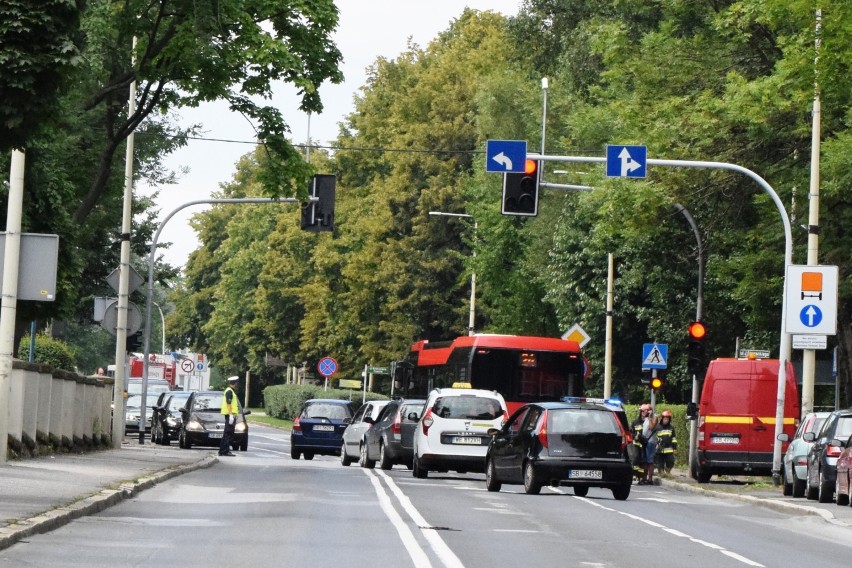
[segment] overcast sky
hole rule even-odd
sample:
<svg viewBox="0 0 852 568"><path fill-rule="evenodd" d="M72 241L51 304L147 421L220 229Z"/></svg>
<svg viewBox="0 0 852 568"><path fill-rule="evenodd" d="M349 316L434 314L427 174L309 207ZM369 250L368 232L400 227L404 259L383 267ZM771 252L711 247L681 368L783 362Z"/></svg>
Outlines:
<svg viewBox="0 0 852 568"><path fill-rule="evenodd" d="M340 21L334 39L344 58L342 66L345 80L341 85L324 84L319 88L325 111L320 115L313 115L310 120L310 138L316 144L327 144L337 138L340 123L353 109L353 97L366 82L366 69L380 56L393 59L406 50L408 39L424 47L461 14L465 6L480 10L492 10L508 15L516 15L522 0L336 0L340 13ZM207 139L241 141L245 143L208 140L194 140L170 157L166 164L172 169L189 168L178 184L163 188L157 202L160 208L160 221L186 202L209 198L220 184L231 180L235 171L235 165L241 156L252 151L255 135L251 125L240 115L229 112L225 104L209 104L198 108L180 111L185 124L200 123ZM195 204L175 214L164 227L159 239L159 243L172 242L171 248L162 252L166 261L178 267L183 267L190 253L198 247L196 235L187 223L191 215L208 207ZM308 138L308 117L298 110L298 100L295 90L286 86L276 92L273 103L281 109L291 129L293 142L302 143ZM151 190L141 186L137 189L143 193Z"/></svg>

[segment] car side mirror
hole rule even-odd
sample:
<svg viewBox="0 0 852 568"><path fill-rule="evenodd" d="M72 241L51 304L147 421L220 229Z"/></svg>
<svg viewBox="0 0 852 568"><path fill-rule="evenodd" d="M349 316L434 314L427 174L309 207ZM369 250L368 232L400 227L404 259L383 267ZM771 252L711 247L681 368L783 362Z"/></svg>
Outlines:
<svg viewBox="0 0 852 568"><path fill-rule="evenodd" d="M844 448L846 447L846 443L839 439L835 438L831 440L830 445Z"/></svg>
<svg viewBox="0 0 852 568"><path fill-rule="evenodd" d="M696 420L698 416L698 411L697 404L693 402L688 402L686 410L686 416L687 420Z"/></svg>
<svg viewBox="0 0 852 568"><path fill-rule="evenodd" d="M813 432L808 432L804 434L803 433L802 439L807 442L811 442L815 441L817 435Z"/></svg>
<svg viewBox="0 0 852 568"><path fill-rule="evenodd" d="M243 411L243 415L249 415L251 414L251 410L249 409L244 409Z"/></svg>
<svg viewBox="0 0 852 568"><path fill-rule="evenodd" d="M788 442L789 440L789 435L786 433L779 433L777 437L778 440L784 442Z"/></svg>
<svg viewBox="0 0 852 568"><path fill-rule="evenodd" d="M497 435L501 432L501 430L497 428L489 428L487 431L487 435L493 437Z"/></svg>
<svg viewBox="0 0 852 568"><path fill-rule="evenodd" d="M365 417L363 421L363 422L367 423L371 425L375 424L375 420L373 418L369 417Z"/></svg>

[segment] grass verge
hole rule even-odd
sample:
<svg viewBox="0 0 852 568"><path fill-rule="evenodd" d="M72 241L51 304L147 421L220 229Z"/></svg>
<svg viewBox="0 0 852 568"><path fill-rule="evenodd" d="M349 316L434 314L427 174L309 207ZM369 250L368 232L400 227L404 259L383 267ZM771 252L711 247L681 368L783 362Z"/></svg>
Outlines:
<svg viewBox="0 0 852 568"><path fill-rule="evenodd" d="M268 416L264 414L256 414L255 411L263 412L263 409L252 409L252 414L247 415L246 418L250 423L261 424L277 428L291 430L292 428L292 421L288 420L284 420Z"/></svg>

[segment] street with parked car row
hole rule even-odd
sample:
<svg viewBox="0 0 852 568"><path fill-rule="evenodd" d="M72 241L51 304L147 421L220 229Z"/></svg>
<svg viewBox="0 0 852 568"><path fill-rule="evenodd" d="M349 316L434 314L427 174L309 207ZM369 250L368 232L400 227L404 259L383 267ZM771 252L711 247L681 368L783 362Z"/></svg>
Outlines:
<svg viewBox="0 0 852 568"><path fill-rule="evenodd" d="M50 533L34 536L0 552L0 562L9 566L208 566L212 564L247 566L424 566L492 567L499 564L631 566L644 557L652 564L675 558L695 567L788 566L803 563L825 567L846 566L851 552L852 508L806 503L827 516L800 515L735 499L685 491L666 481L660 486L633 486L629 500L616 500L608 489L592 487L585 497L576 496L571 488L545 486L539 495L526 495L523 485L504 485L499 493L487 491L484 473L431 472L427 479L417 479L404 464L388 469L343 466L337 456L317 456L312 461L292 460L288 432L253 425L250 449L211 467L169 480L97 515L79 519ZM801 499L783 498L779 488L772 488L772 502L805 504ZM194 448L187 451L204 454L210 450Z"/></svg>

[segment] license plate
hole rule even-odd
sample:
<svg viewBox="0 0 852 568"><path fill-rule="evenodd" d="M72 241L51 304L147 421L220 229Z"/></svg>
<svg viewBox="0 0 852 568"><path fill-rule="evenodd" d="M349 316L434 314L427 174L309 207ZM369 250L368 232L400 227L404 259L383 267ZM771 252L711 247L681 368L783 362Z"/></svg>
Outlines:
<svg viewBox="0 0 852 568"><path fill-rule="evenodd" d="M314 431L333 432L336 428L332 425L315 425L313 428Z"/></svg>
<svg viewBox="0 0 852 568"><path fill-rule="evenodd" d="M456 436L452 438L452 444L473 445L481 445L481 438L477 437L460 436Z"/></svg>
<svg viewBox="0 0 852 568"><path fill-rule="evenodd" d="M569 479L602 479L602 470L569 470Z"/></svg>
<svg viewBox="0 0 852 568"><path fill-rule="evenodd" d="M209 438L221 438L223 434L221 433L223 432L209 432L208 435Z"/></svg>
<svg viewBox="0 0 852 568"><path fill-rule="evenodd" d="M735 437L712 437L711 442L717 444L739 444L739 438Z"/></svg>

